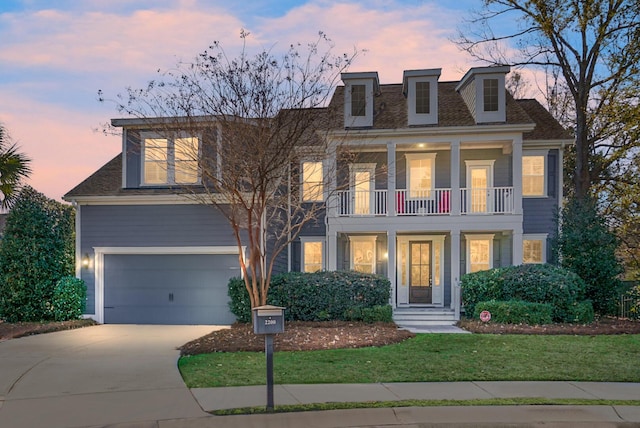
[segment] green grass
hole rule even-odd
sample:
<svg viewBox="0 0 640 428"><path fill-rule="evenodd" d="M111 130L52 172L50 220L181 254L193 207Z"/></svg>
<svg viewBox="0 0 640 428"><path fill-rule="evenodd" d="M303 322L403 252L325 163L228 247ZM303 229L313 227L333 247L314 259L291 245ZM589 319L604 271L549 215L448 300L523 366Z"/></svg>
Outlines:
<svg viewBox="0 0 640 428"><path fill-rule="evenodd" d="M278 405L274 407L274 411L279 413L294 412L336 410L371 408L410 407L433 407L456 406L504 406L537 405L614 406L640 406L640 401L636 400L560 399L534 398L494 398L490 399L460 400L411 400L364 402L339 402L291 405ZM229 415L262 414L268 412L264 406L251 407L217 410L209 413L216 415Z"/></svg>
<svg viewBox="0 0 640 428"><path fill-rule="evenodd" d="M484 380L503 381L589 381L640 382L640 364L637 364L640 353L640 335L559 336L531 335L473 335L421 334L402 343L383 347L300 352L278 352L274 354L274 381L278 384L410 382L476 381ZM254 385L264 385L266 381L265 353L238 352L206 354L180 358L179 367L187 386L191 388Z"/></svg>

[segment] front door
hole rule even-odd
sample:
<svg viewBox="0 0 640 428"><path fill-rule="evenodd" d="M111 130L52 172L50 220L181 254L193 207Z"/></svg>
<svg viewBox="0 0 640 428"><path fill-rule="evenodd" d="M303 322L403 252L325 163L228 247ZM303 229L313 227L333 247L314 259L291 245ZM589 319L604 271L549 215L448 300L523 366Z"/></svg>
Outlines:
<svg viewBox="0 0 640 428"><path fill-rule="evenodd" d="M432 241L411 241L409 244L409 256L410 264L409 269L410 273L409 278L409 304L431 304L433 300L432 297L432 274L431 270L432 250Z"/></svg>

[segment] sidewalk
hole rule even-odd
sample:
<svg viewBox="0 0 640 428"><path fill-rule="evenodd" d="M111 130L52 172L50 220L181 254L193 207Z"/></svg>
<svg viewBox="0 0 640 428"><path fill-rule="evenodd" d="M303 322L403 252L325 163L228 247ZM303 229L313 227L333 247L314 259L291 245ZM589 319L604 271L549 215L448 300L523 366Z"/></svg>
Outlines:
<svg viewBox="0 0 640 428"><path fill-rule="evenodd" d="M564 382L501 382L482 381L478 382L389 383L365 384L322 384L300 385L274 385L274 399L275 405L341 402L393 401L416 399L421 400L466 400L500 398L596 399L609 400L640 400L640 383ZM241 387L209 388L195 388L190 390L204 411L210 412L215 410L259 406L266 405L266 386L245 386ZM638 422L640 422L640 407L638 407Z"/></svg>

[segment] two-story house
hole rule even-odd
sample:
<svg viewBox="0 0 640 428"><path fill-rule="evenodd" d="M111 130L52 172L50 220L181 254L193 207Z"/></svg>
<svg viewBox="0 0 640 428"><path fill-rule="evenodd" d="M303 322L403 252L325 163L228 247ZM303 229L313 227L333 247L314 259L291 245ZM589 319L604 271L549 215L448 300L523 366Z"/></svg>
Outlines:
<svg viewBox="0 0 640 428"><path fill-rule="evenodd" d="M563 150L573 139L535 99L515 100L504 87L508 67L471 68L459 82L440 82L440 69L406 70L400 84L380 84L376 72L345 73L326 111L331 112L326 138L352 153L349 164L335 157L301 162L301 192L306 199L326 203L325 217L306 227L284 256L283 269L304 271L349 269L386 275L391 281L394 317L400 324L453 323L460 317L459 279L464 273L523 263L545 263L549 256L548 240L557 230L554 214L561 202ZM184 149L216 135L193 136L177 130L172 138L157 135L149 122L136 119L113 119L112 124L123 129L123 152L64 196L77 206L77 274L88 286L87 314L103 323L231 323L234 319L227 308L227 280L239 275L237 246L225 218L213 208L180 196L179 185L195 183L197 165L177 158Z"/></svg>

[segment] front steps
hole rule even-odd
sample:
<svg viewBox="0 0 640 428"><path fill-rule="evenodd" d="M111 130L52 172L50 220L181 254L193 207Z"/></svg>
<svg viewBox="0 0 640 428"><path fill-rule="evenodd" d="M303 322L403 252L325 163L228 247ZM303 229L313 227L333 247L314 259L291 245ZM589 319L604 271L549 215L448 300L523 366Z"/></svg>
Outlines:
<svg viewBox="0 0 640 428"><path fill-rule="evenodd" d="M455 325L457 321L455 315L455 310L448 308L410 307L412 308L394 308L393 313L393 319L396 324L401 327L423 327L434 326Z"/></svg>

